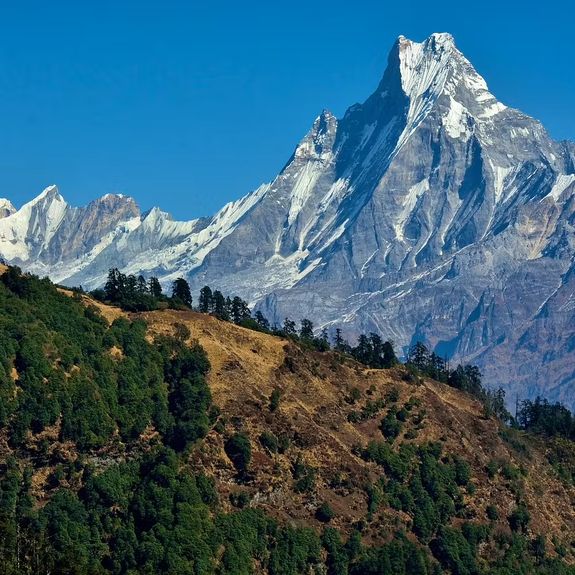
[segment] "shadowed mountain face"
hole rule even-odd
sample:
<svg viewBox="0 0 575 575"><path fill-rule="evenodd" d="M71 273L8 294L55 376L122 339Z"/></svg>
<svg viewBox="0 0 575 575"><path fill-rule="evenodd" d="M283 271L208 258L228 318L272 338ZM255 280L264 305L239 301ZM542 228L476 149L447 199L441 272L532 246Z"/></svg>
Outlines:
<svg viewBox="0 0 575 575"><path fill-rule="evenodd" d="M490 385L504 385L511 399L542 394L575 406L575 144L552 142L540 123L498 102L448 34L435 34L420 44L400 37L389 54L388 66L376 91L364 103L352 106L340 121L324 110L277 178L242 199L227 205L211 219L177 222L156 208L142 216L131 199L110 195L83 208L70 208L53 187L16 212L8 202L0 205L0 254L7 260L60 282L91 288L103 284L108 267L118 267L127 272L153 274L166 282L184 274L196 290L205 284L247 298L274 321L281 322L285 316L313 318L317 326L341 327L351 339L359 332L378 331L404 349L419 338L448 358L480 364Z"/></svg>

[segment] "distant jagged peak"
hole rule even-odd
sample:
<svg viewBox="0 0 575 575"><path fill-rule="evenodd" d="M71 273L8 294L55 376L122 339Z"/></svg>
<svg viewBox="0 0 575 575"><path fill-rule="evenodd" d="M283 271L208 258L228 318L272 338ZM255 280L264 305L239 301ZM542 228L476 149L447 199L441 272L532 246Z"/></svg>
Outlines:
<svg viewBox="0 0 575 575"><path fill-rule="evenodd" d="M434 102L440 95L446 95L462 105L476 118L489 118L507 108L490 93L484 78L478 73L470 62L457 47L453 36L448 33L434 33L422 42L415 42L403 36L399 36L390 54L388 67L396 67L400 77L402 90L409 99L412 105L417 101ZM382 83L378 89L383 94L390 88Z"/></svg>
<svg viewBox="0 0 575 575"><path fill-rule="evenodd" d="M0 198L0 219L3 218L7 217L16 212L16 208L14 206L9 200L4 198Z"/></svg>
<svg viewBox="0 0 575 575"><path fill-rule="evenodd" d="M68 205L60 193L56 185L50 185L43 190L39 195L24 204L18 209L14 211L14 215L20 218L28 218L32 212L38 211L43 212L49 212L53 214L55 211L63 213L68 207Z"/></svg>
<svg viewBox="0 0 575 575"><path fill-rule="evenodd" d="M437 91L442 90L449 70L449 63L455 49L455 44L452 37L447 34L434 34L422 43L414 42L400 35L397 42L402 87L405 93L412 99L423 95L431 89Z"/></svg>
<svg viewBox="0 0 575 575"><path fill-rule="evenodd" d="M140 214L140 211L135 200L130 196L119 193L108 193L93 201L90 205L101 206L110 209L115 209L127 207Z"/></svg>
<svg viewBox="0 0 575 575"><path fill-rule="evenodd" d="M296 148L295 153L295 158L300 159L327 160L331 159L333 146L337 129L338 122L336 117L328 110L324 109L321 113L314 121L312 127Z"/></svg>
<svg viewBox="0 0 575 575"><path fill-rule="evenodd" d="M45 188L37 197L32 200L33 203L36 203L44 199L54 199L58 201L63 201L64 199L59 192L57 185L53 184Z"/></svg>
<svg viewBox="0 0 575 575"><path fill-rule="evenodd" d="M155 224L156 222L167 221L173 221L173 218L171 214L167 212L156 206L155 206L150 209L143 213L142 213L141 217L142 221L149 225Z"/></svg>

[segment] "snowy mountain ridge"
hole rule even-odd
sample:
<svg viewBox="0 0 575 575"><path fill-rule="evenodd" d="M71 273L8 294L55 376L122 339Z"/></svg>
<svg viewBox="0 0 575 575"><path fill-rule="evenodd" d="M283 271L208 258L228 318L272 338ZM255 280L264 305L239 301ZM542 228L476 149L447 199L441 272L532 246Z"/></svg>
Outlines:
<svg viewBox="0 0 575 575"><path fill-rule="evenodd" d="M509 391L529 396L540 393L575 405L575 229L575 144L553 141L539 122L499 102L448 34L434 34L420 44L400 36L389 54L387 70L374 93L363 103L351 106L340 120L324 109L274 181L227 205L212 217L178 223L157 207L143 214L130 197L107 195L80 209L69 206L53 186L16 211L7 201L0 201L0 255L10 262L63 283L93 288L102 284L109 268L158 276L165 284L183 274L196 290L205 284L242 296L278 323L286 316L315 318L317 326L342 327L350 338L359 332L378 331L404 349L420 338L440 353L455 360L474 361L484 369L488 383L505 385Z"/></svg>

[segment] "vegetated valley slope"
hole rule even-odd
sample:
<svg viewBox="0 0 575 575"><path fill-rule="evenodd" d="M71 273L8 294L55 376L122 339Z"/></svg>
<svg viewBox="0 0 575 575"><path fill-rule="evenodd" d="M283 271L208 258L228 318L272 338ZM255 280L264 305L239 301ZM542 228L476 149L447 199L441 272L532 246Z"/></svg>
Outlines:
<svg viewBox="0 0 575 575"><path fill-rule="evenodd" d="M489 384L505 386L509 398L542 395L575 406L574 315L574 275L575 144L553 141L539 122L499 102L448 34L434 34L420 44L400 36L390 52L387 68L375 92L364 103L351 106L340 120L324 110L275 180L241 199L227 205L213 217L179 223L157 208L142 215L131 198L107 195L83 208L69 207L53 186L17 211L7 200L1 205L5 217L0 220L0 253L6 260L63 283L93 288L102 284L109 267L155 275L165 282L184 275L196 290L207 284L257 305L272 322L314 316L317 326L342 327L349 338L373 331L393 340L404 350L416 340L422 339L442 356L480 365Z"/></svg>
<svg viewBox="0 0 575 575"><path fill-rule="evenodd" d="M41 281L13 271L0 276L1 363L0 524L3 543L0 553L6 573L270 573L274 574L323 573L573 573L575 503L573 443L561 442L562 460L550 463L559 446L505 427L485 414L481 402L448 386L414 375L401 366L386 370L369 369L338 353L309 351L294 342L243 328L197 312L168 310L129 314Z"/></svg>

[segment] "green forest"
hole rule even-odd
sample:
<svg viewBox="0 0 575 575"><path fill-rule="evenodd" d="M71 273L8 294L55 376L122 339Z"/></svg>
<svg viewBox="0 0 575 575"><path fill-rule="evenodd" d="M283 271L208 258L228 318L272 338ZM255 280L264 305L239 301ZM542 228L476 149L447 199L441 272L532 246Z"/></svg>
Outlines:
<svg viewBox="0 0 575 575"><path fill-rule="evenodd" d="M282 524L240 501L234 512L224 513L212 478L189 469L187 454L218 423L219 409L213 404L206 378L211 364L200 345L187 346L188 332L176 329L175 335L146 340L146 324L139 319L116 319L111 325L77 293L73 298L62 294L51 282L10 267L0 280L0 574L134 575L139 574L249 574L296 575L310 573L333 575L392 574L396 575L571 574L575 569L564 562L559 549L550 554L543 539L528 534L529 514L520 500L508 518L510 535L496 533L489 519L466 518L464 494L473 488L467 462L432 443L418 447L395 442L396 430L408 413L393 409L381 422L382 440L363 447L358 456L381 467L381 480L368 488L368 520L378 507L388 506L412 517L411 529L382 534L383 545L374 546L362 538L363 524L356 524L347 535L330 526L333 511L325 504L315 512L322 529ZM430 374L460 389L482 397L490 414L508 418L500 397L484 391L473 368L450 370L421 346L411 353L409 378ZM570 442L574 433L572 416L539 400L524 403L516 426ZM353 349L340 339L333 346L376 368L389 368L397 363L393 347L372 335L364 336ZM134 309L153 309L163 296L154 281L135 282L129 297L139 293L140 304L133 305L118 291L115 302ZM240 435L229 437L224 449L241 476L250 462L250 437ZM228 319L257 329L273 331L261 316L253 319L241 300L230 299ZM314 337L311 321L298 334L289 319L277 335L292 336L303 346L322 350L322 338ZM34 496L34 470L49 467L48 490L41 500ZM171 297L174 307L192 305L191 296L183 283L178 283ZM498 549L489 565L479 558L479 548L486 542ZM204 291L200 304L208 312L215 310L214 293ZM306 490L309 474L303 468L297 482ZM110 284L100 296L103 300L119 286ZM54 436L67 450L53 450ZM500 511L492 509L493 521Z"/></svg>

